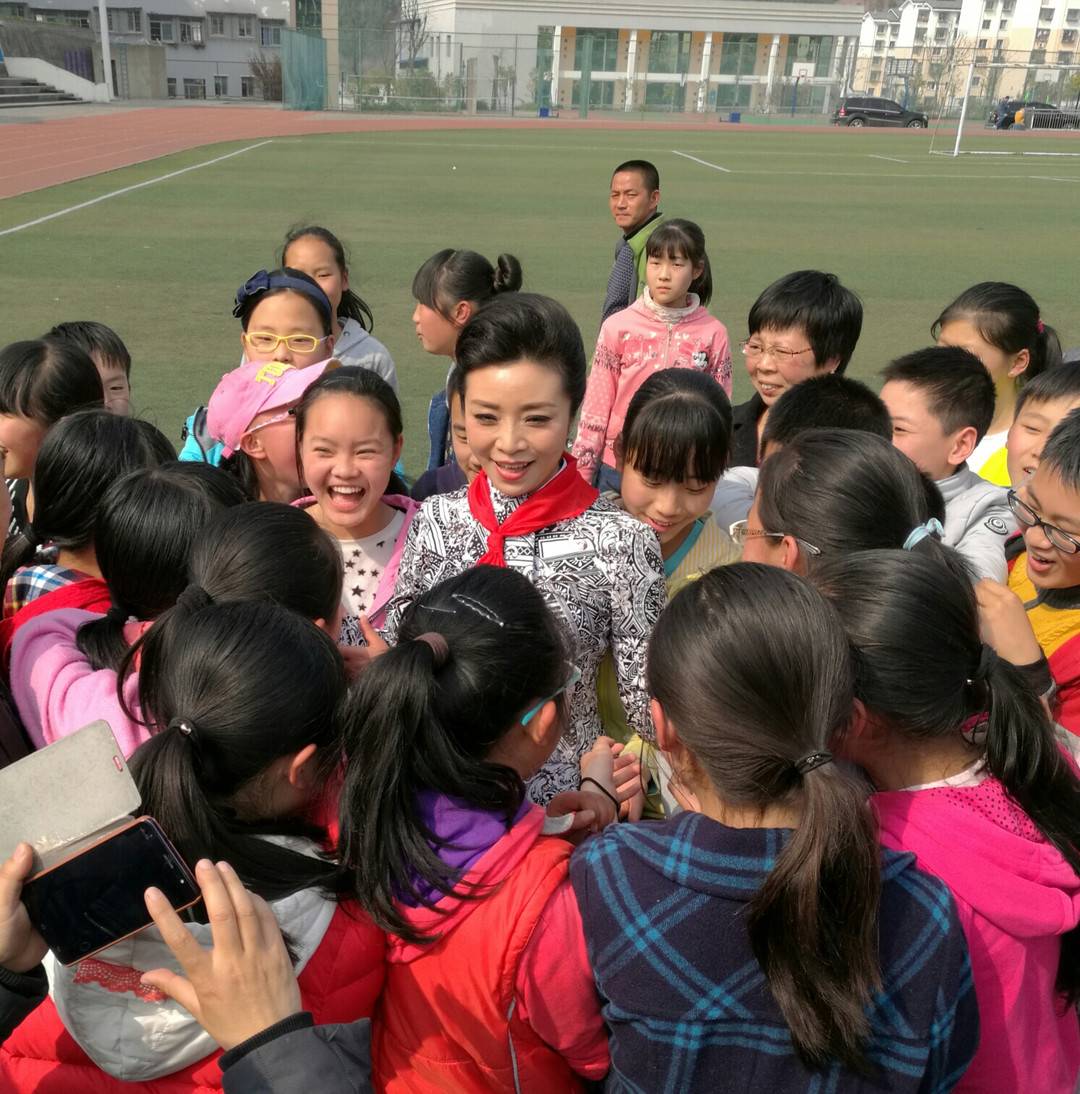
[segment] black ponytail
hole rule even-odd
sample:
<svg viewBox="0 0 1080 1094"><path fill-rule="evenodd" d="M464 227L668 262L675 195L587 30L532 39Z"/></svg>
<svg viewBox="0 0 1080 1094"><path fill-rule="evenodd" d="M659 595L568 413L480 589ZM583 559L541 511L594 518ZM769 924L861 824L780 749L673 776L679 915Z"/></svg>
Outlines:
<svg viewBox="0 0 1080 1094"><path fill-rule="evenodd" d="M337 713L345 688L344 668L334 642L308 620L272 604L255 602L214 604L202 595L173 640L145 646L139 676L139 702L154 735L131 755L130 766L147 813L156 817L189 864L203 858L228 860L245 884L269 901L315 885L334 887L337 868L330 861L260 838L268 835L300 837L324 843L326 833L301 817L268 815L263 777L275 760L293 755L311 743L318 746L315 787L326 788L340 759Z"/></svg>
<svg viewBox="0 0 1080 1094"><path fill-rule="evenodd" d="M104 618L86 623L77 632L76 643L93 668L119 670L127 650L123 632L126 619L152 620L173 603L187 583L188 556L210 519L222 509L245 501L237 484L223 471L202 462L173 462L129 473L109 487L98 510L93 535L98 566L111 594L112 608Z"/></svg>
<svg viewBox="0 0 1080 1094"><path fill-rule="evenodd" d="M438 842L418 817L417 794L424 790L447 795L503 817L508 829L524 800L525 788L519 773L484 757L534 702L558 691L569 674L562 631L541 596L525 577L509 569L479 566L435 586L410 606L399 629L398 643L366 669L352 691L345 717L347 772L341 800L342 859L359 902L379 926L406 939L420 940L396 906L402 900L431 907L449 890L465 898L482 895L454 888L458 879L431 847Z"/></svg>
<svg viewBox="0 0 1080 1094"><path fill-rule="evenodd" d="M870 712L896 732L914 740L958 739L966 723L985 736L984 766L1074 870L1080 875L1080 780L1064 756L1042 704L1018 670L981 644L976 593L962 574L931 555L914 552L872 551L824 561L814 571L814 580L840 613L855 653L857 669L856 694ZM1080 996L1079 928L1064 936L1058 985L1073 1002Z"/></svg>
<svg viewBox="0 0 1080 1094"><path fill-rule="evenodd" d="M45 543L64 549L84 549L93 543L95 518L105 492L111 483L129 471L154 466L175 459L175 452L167 438L150 423L112 413L104 409L92 409L69 414L49 430L42 443L33 471L34 521L6 543L0 563L0 588L8 581L18 567L31 562L38 547Z"/></svg>
<svg viewBox="0 0 1080 1094"><path fill-rule="evenodd" d="M190 615L210 602L260 600L278 604L312 620L331 621L336 617L341 599L342 569L341 553L325 531L299 509L275 502L251 502L224 509L208 523L192 549L188 571L190 584L126 652L119 670L120 680L135 669L148 646L154 648L153 658L159 657L158 650L179 641Z"/></svg>
<svg viewBox="0 0 1080 1094"><path fill-rule="evenodd" d="M454 307L460 302L465 301L480 305L501 294L520 290L522 283L522 268L517 258L509 254L499 254L494 267L483 255L467 250L444 249L429 258L416 272L412 285L412 293L415 299L449 319Z"/></svg>
<svg viewBox="0 0 1080 1094"><path fill-rule="evenodd" d="M810 1068L820 1068L835 1059L858 1071L867 1071L868 1004L880 981L878 939L879 851L865 786L832 762L827 751L832 740L845 728L852 712L852 671L847 643L837 615L807 582L781 569L746 562L713 570L678 593L658 621L648 649L648 687L676 729L689 754L689 779L706 779L724 802L763 810L776 805L800 809L800 821L750 905L747 923L751 946L787 1024L798 1056Z"/></svg>

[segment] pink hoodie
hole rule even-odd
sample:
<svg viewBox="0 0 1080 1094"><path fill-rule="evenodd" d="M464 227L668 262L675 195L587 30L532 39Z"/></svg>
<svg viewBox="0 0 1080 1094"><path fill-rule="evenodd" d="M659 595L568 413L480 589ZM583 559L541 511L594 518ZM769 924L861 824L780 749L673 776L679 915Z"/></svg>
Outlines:
<svg viewBox="0 0 1080 1094"><path fill-rule="evenodd" d="M955 1090L1003 1094L1027 1091L1043 1094L1073 1094L1080 1068L1080 1028L1075 1010L1066 1007L1054 987L1061 949L1061 936L1080 924L1080 878L993 778L978 785L876 793L871 800L880 822L883 845L915 853L920 867L942 879L952 891L968 943L981 1025L979 1052Z"/></svg>
<svg viewBox="0 0 1080 1094"><path fill-rule="evenodd" d="M76 644L77 631L83 623L102 618L100 614L74 609L62 609L44 614L25 623L16 634L12 646L10 675L12 695L29 737L36 748L44 747L100 718L108 722L126 758L150 736L149 731L124 714L117 695L117 674L110 669L94 670ZM125 703L138 715L138 676L132 672L124 682ZM149 624L129 624L124 634L132 642Z"/></svg>
<svg viewBox="0 0 1080 1094"><path fill-rule="evenodd" d="M697 294L689 294L689 305L684 308L665 308L652 302L647 287L643 296L631 306L609 317L601 328L583 402L578 431L572 450L583 478L592 484L601 461L613 469L617 463L613 445L621 432L628 407L637 390L654 372L670 368L693 368L710 374L730 397L732 386L732 359L726 327L699 304Z"/></svg>

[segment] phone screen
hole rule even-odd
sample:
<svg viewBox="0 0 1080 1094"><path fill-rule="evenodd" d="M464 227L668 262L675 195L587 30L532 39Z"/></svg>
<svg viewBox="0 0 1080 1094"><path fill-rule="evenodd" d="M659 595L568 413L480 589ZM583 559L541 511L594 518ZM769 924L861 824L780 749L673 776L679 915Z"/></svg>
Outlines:
<svg viewBox="0 0 1080 1094"><path fill-rule="evenodd" d="M188 906L201 896L195 879L155 821L145 817L31 880L23 887L22 898L31 920L59 961L68 966L151 924L144 900L144 891L151 886L158 887L176 910Z"/></svg>

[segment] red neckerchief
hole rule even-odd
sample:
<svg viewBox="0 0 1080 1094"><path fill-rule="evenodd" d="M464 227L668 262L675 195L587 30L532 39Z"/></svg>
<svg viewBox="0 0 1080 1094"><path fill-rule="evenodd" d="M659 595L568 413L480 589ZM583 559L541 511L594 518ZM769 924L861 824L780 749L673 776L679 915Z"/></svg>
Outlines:
<svg viewBox="0 0 1080 1094"><path fill-rule="evenodd" d="M576 459L567 453L563 469L528 498L500 525L496 518L490 494L490 483L485 472L481 471L472 482L467 494L470 511L475 520L488 532L486 552L477 563L505 567L504 543L507 538L519 537L579 515L589 508L600 496L597 489L585 483L577 469Z"/></svg>
<svg viewBox="0 0 1080 1094"><path fill-rule="evenodd" d="M88 577L40 596L29 602L12 616L0 621L0 646L5 674L8 668L12 642L17 631L28 621L53 610L73 608L102 613L107 612L112 604L107 584L99 578Z"/></svg>

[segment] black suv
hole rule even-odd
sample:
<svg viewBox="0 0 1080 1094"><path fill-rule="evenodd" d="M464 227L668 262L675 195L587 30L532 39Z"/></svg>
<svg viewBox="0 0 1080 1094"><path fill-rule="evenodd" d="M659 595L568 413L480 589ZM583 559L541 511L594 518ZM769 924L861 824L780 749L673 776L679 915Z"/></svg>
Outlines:
<svg viewBox="0 0 1080 1094"><path fill-rule="evenodd" d="M915 129L928 127L928 118L926 114L905 109L898 103L892 100L875 97L849 97L840 100L832 119L833 124L851 127L878 126L899 127Z"/></svg>
<svg viewBox="0 0 1080 1094"><path fill-rule="evenodd" d="M1080 128L1080 113L1061 109L1049 103L1011 99L1001 101L993 108L987 121L987 126L1002 129L1010 129L1016 122L1017 111L1023 110L1023 123L1030 129L1073 129Z"/></svg>

